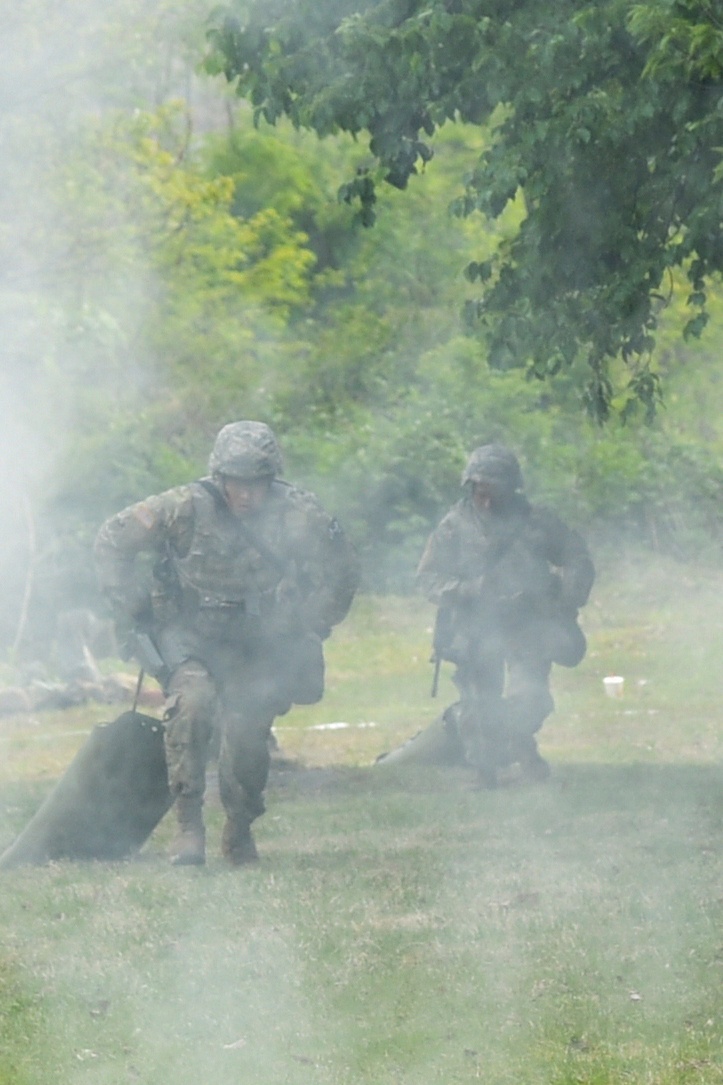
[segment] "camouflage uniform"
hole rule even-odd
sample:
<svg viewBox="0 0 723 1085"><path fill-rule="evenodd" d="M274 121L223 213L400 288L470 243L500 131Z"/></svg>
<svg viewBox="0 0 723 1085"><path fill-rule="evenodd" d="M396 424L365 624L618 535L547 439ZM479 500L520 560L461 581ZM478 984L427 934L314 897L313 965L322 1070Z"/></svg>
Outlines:
<svg viewBox="0 0 723 1085"><path fill-rule="evenodd" d="M495 786L498 768L518 761L529 778L544 778L550 770L539 754L534 736L555 706L548 686L552 662L574 667L582 658L587 644L577 622L578 609L587 601L595 572L585 542L552 511L530 505L522 493L522 477L516 457L502 446L490 445L474 450L462 478L464 495L430 536L418 568L418 583L428 598L439 607L435 632L435 650L439 657L457 663L455 678L461 699L445 712L445 723L461 737L467 761L477 768L484 786ZM479 482L495 485L498 498L491 507L479 508L473 500L473 485Z"/></svg>
<svg viewBox="0 0 723 1085"><path fill-rule="evenodd" d="M257 857L249 826L264 810L263 794L269 770L269 735L274 718L288 711L293 703L314 703L322 697L324 682L323 641L349 609L358 581L357 557L335 519L331 518L313 495L278 479L282 463L273 434L262 423L242 422L223 427L209 462L211 477L147 498L107 520L97 536L95 554L101 585L116 607L150 632L164 662L165 738L170 787L176 803L180 831L176 862L203 862L205 854L201 813L208 756L215 734L220 740L219 788L227 819L221 846L228 860L239 864ZM268 479L268 491L260 507L242 518L232 513L224 497L222 479ZM148 550L154 563L149 593L140 586L136 557Z"/></svg>

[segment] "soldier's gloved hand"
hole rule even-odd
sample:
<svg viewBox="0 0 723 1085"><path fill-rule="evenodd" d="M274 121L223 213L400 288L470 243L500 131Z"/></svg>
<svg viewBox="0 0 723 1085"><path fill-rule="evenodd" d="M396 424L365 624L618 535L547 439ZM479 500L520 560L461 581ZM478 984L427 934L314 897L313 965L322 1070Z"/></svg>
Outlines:
<svg viewBox="0 0 723 1085"><path fill-rule="evenodd" d="M133 636L136 631L148 627L152 618L151 595L147 589L137 584L123 590L115 589L107 593L112 612L119 654L122 659L129 660L133 654Z"/></svg>
<svg viewBox="0 0 723 1085"><path fill-rule="evenodd" d="M475 578L460 581L457 587L456 596L458 602L468 602L478 600L486 586L486 578L483 574Z"/></svg>

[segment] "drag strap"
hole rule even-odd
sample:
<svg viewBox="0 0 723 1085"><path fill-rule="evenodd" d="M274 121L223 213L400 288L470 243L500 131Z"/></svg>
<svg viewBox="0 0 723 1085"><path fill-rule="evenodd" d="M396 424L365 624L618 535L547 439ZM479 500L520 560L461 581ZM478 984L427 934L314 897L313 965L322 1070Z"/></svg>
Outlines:
<svg viewBox="0 0 723 1085"><path fill-rule="evenodd" d="M275 552L271 550L263 540L247 525L240 518L234 518L234 525L240 537L270 565L283 576L286 571L287 566ZM228 516L230 513L224 497L220 490L213 483L206 479L200 479L199 483L214 499L218 508Z"/></svg>

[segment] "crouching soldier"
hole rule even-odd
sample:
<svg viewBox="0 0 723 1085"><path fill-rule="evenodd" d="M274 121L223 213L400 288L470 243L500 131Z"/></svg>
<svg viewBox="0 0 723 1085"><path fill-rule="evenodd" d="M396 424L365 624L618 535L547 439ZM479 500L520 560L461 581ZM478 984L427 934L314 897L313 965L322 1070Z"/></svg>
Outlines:
<svg viewBox="0 0 723 1085"><path fill-rule="evenodd" d="M436 660L446 659L456 663L455 681L461 698L444 713L445 726L457 733L467 761L477 770L480 786L495 787L500 769L516 762L527 780L545 780L550 768L539 753L535 736L555 706L548 686L552 662L571 667L582 661L587 645L577 621L578 611L586 602L594 579L594 568L584 541L551 510L531 505L523 494L522 474L516 456L506 447L491 443L474 450L462 475L463 495L430 536L418 569L418 583L430 601L438 605L434 651Z"/></svg>
<svg viewBox="0 0 723 1085"><path fill-rule="evenodd" d="M358 583L358 558L336 520L326 513L314 495L281 480L282 459L275 435L264 423L243 420L225 426L219 433L209 460L209 476L134 504L103 523L94 551L101 587L110 601L132 651L147 668L149 653L157 658L156 674L165 690L165 748L171 794L174 799L179 832L170 857L175 864L202 864L205 860L204 796L207 762L213 739L219 741L219 788L226 819L221 842L223 856L235 866L258 859L250 825L264 810L263 796L269 769L269 736L274 719L296 703L315 703L322 697L324 686L323 642L348 611ZM141 553L150 552L152 573L144 580Z"/></svg>

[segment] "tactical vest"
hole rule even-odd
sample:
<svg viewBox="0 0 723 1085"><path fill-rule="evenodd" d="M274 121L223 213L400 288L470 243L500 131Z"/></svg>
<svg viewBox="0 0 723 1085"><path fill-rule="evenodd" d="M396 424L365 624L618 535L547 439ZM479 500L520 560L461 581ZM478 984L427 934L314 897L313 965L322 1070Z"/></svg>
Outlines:
<svg viewBox="0 0 723 1085"><path fill-rule="evenodd" d="M494 582L494 593L501 598L510 598L523 593L529 597L545 598L552 591L554 580L547 554L547 540L533 509L507 518L480 515L464 507L459 518L459 555L461 575L469 580L488 572Z"/></svg>
<svg viewBox="0 0 723 1085"><path fill-rule="evenodd" d="M257 613L263 600L270 597L281 577L281 570L257 550L244 535L234 517L216 502L213 496L199 484L193 485L194 530L189 548L185 556L171 555L171 561L177 577L184 612L187 616L200 609L242 606L248 611ZM282 561L284 553L284 519L286 500L283 488L274 484L268 503L254 520L254 532Z"/></svg>

